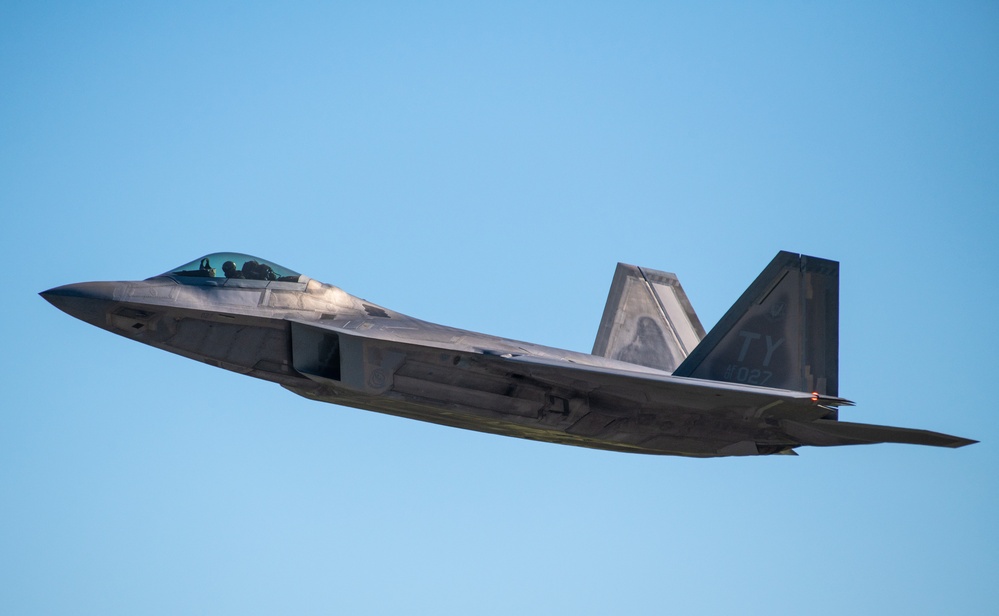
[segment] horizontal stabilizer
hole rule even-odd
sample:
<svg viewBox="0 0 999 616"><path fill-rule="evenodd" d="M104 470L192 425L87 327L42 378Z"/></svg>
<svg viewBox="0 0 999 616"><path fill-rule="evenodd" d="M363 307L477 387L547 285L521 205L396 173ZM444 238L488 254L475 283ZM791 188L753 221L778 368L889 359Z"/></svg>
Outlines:
<svg viewBox="0 0 999 616"><path fill-rule="evenodd" d="M665 371L672 372L700 342L705 332L676 276L670 273L619 263L614 276L592 354Z"/></svg>
<svg viewBox="0 0 999 616"><path fill-rule="evenodd" d="M832 446L857 444L898 443L956 448L976 443L977 441L925 430L867 424L843 422L831 420L818 420L806 423L787 420L780 422L786 433L804 445L821 446Z"/></svg>

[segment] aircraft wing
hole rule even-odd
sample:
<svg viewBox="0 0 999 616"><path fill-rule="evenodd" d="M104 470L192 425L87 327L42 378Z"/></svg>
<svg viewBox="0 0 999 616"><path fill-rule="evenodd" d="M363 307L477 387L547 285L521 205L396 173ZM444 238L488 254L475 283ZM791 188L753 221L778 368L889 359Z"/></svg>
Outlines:
<svg viewBox="0 0 999 616"><path fill-rule="evenodd" d="M702 411L734 411L762 417L792 418L805 421L830 415L831 407L853 404L848 400L830 396L817 397L809 393L687 377L676 377L639 366L632 370L585 364L562 358L513 353L481 348L471 350L450 346L399 340L390 333L373 328L365 331L337 327L327 322L293 322L292 337L296 350L307 346L294 342L318 335L308 330L335 332L344 353L351 353L368 370L395 371L402 363L441 364L435 372L449 371L455 373L449 380L461 381L461 371L492 376L532 385L567 399L582 397L606 398L614 406L626 405L631 409L671 408ZM303 358L303 350L295 353L295 368L306 375L324 372ZM360 375L354 377L359 385L370 380Z"/></svg>
<svg viewBox="0 0 999 616"><path fill-rule="evenodd" d="M634 371L607 366L589 365L563 358L532 355L403 341L386 331L346 329L328 323L292 322L294 369L320 382L332 378L366 393L377 394L393 391L448 400L497 412L508 412L528 417L536 415L539 403L551 405L553 400L563 405L567 414L575 408L582 419L572 429L585 431L587 420L604 427L615 417L674 411L681 414L698 413L705 417L723 414L780 426L783 432L801 444L824 446L888 442L959 447L976 441L929 431L836 421L836 407L853 405L849 400L833 396L688 377L679 377L638 367ZM314 350L336 346L337 368L334 374Z"/></svg>
<svg viewBox="0 0 999 616"><path fill-rule="evenodd" d="M979 442L974 440L926 430L839 421L825 418L833 406L854 406L852 401L832 396L820 396L799 392L672 376L655 376L603 367L583 366L566 361L524 356L505 358L509 365L530 366L528 372L543 380L558 381L579 377L609 389L632 388L643 389L650 398L662 400L667 406L671 403L693 408L699 401L705 410L755 409L751 415L760 418L777 418L785 433L805 444L816 446L832 446L858 444L899 443L955 448Z"/></svg>

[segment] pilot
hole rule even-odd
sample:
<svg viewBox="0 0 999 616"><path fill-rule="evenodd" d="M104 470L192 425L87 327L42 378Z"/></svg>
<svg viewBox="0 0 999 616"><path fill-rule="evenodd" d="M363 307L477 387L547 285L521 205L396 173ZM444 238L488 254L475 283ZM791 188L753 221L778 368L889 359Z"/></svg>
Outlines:
<svg viewBox="0 0 999 616"><path fill-rule="evenodd" d="M242 267L242 273L244 278L258 280L277 280L277 275L269 265L259 263L255 260L249 260L244 263Z"/></svg>
<svg viewBox="0 0 999 616"><path fill-rule="evenodd" d="M241 271L243 277L247 279L259 279L257 273L259 265L258 261L252 260L246 260L242 266Z"/></svg>
<svg viewBox="0 0 999 616"><path fill-rule="evenodd" d="M226 261L222 268L226 278L235 278L240 279L244 278L243 273L237 269L235 263L232 261Z"/></svg>

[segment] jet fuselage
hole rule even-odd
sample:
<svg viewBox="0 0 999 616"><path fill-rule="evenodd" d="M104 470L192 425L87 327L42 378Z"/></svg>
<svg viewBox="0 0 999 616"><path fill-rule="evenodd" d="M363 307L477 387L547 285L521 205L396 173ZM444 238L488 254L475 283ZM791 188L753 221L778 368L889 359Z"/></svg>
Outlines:
<svg viewBox="0 0 999 616"><path fill-rule="evenodd" d="M227 275L233 274L231 261L246 256L230 254L202 258L200 268L180 269L142 281L69 284L41 293L49 302L73 316L113 333L221 368L273 382L307 398L451 426L542 441L619 451L704 457L785 453L802 444L843 444L886 440L882 436L839 435L836 406L850 403L834 395L688 377L629 362L490 336L418 320L353 296L336 287L278 268L260 276L217 276L208 260L229 257ZM770 367L777 344L771 342L763 367ZM967 441L946 436L957 446Z"/></svg>

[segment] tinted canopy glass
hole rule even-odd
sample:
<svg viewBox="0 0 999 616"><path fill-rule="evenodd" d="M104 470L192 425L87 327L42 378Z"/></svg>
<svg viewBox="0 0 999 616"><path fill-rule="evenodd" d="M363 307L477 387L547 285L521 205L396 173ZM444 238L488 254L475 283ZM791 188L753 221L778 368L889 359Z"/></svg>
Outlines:
<svg viewBox="0 0 999 616"><path fill-rule="evenodd" d="M301 276L299 273L269 261L241 253L214 253L188 263L167 272L163 275L174 277L207 278L223 278L257 280L291 282L298 282Z"/></svg>

